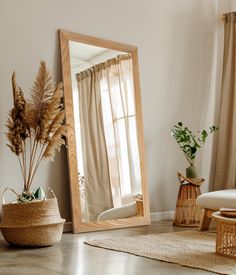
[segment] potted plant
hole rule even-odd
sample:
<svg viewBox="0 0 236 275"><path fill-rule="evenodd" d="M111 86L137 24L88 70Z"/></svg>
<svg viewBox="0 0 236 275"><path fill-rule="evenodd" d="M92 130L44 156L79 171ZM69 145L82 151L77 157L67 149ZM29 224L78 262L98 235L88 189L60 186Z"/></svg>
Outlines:
<svg viewBox="0 0 236 275"><path fill-rule="evenodd" d="M175 139L183 152L190 166L186 169L186 177L189 178L198 178L198 172L194 164L195 159L198 148L199 149L204 145L209 135L217 131L219 127L213 126L209 127L209 130L205 130L205 129L201 131L199 137L197 137L190 131L188 127L184 126L182 122L178 122L177 124L172 127L171 135L172 133L172 135Z"/></svg>
<svg viewBox="0 0 236 275"><path fill-rule="evenodd" d="M22 193L17 195L17 199L15 203L3 204L2 209L3 214L2 218L1 229L4 236L8 242L19 245L36 246L40 246L49 245L60 239L64 222L60 216L57 201L55 197L47 200L41 188L33 193L32 187L33 181L37 170L42 160L47 159L53 160L55 153L65 142L63 136L65 136L67 127L64 123L65 114L64 113L62 100L63 94L62 84L60 82L55 88L53 78L47 69L45 62L41 61L39 70L30 93L30 97L26 99L21 88L17 85L16 81L15 72L13 72L12 79L13 101L14 105L9 114L6 125L8 130L7 132L8 146L18 159L23 179ZM44 240L39 240L39 231L44 236ZM56 234L57 238L53 238Z"/></svg>

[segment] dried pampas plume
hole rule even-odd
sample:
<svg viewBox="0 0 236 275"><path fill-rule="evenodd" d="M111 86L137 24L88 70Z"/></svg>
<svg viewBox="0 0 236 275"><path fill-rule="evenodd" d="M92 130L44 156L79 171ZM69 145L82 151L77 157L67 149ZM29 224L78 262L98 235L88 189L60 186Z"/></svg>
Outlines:
<svg viewBox="0 0 236 275"><path fill-rule="evenodd" d="M26 100L21 88L17 86L15 72L13 72L12 79L13 98L14 106L10 112L8 118L6 125L8 129L7 137L11 151L17 155L19 160L24 181L24 190L29 191L37 169L42 159L45 158L54 159L55 152L60 150L61 145L65 144L63 137L66 135L67 127L64 123L65 115L63 108L62 98L63 96L63 86L61 82L55 87L52 75L48 72L45 61L41 61L39 70L31 90L30 98Z"/></svg>
<svg viewBox="0 0 236 275"><path fill-rule="evenodd" d="M13 98L14 106L12 110L10 111L6 125L8 129L7 137L9 141L9 144L7 144L13 153L14 153L18 156L23 150L23 144L25 140L29 135L29 130L27 125L25 113L26 107L26 101L25 101L23 92L19 86L18 88L15 77L15 72L13 72L12 79Z"/></svg>

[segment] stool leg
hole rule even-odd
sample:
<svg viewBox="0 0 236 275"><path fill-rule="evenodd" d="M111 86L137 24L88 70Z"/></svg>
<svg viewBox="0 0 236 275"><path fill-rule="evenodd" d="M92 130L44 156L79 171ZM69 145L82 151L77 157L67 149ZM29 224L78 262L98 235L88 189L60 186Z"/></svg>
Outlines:
<svg viewBox="0 0 236 275"><path fill-rule="evenodd" d="M211 216L212 212L214 212L213 210L207 209L203 209L202 211L202 215L199 228L200 231L207 231L209 227L212 217Z"/></svg>

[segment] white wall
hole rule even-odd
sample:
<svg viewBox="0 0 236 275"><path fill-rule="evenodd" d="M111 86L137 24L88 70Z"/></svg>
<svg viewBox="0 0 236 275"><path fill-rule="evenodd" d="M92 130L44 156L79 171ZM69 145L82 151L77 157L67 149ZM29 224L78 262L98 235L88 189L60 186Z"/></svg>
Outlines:
<svg viewBox="0 0 236 275"><path fill-rule="evenodd" d="M139 54L146 150L151 212L174 210L178 186L176 176L176 170L184 172L187 163L170 134L171 126L178 121L183 121L195 131L211 125L214 116L215 88L213 82L217 74L217 32L219 28L218 9L218 0L152 0L146 1L124 0L116 1L102 0L98 1L86 0L43 0L39 1L23 0L0 0L0 31L1 35L0 68L0 192L7 186L12 186L19 191L22 182L19 168L16 158L11 154L5 145L6 139L4 135L7 113L12 105L12 99L10 78L12 71L16 69L18 82L26 92L30 88L41 58L45 60L52 71L56 76L56 81L61 79L58 36L56 31L61 28L76 32L136 45L139 49ZM44 163L38 172L35 184L50 185L56 192L59 199L62 215L69 218L69 203L67 167L65 149L52 164ZM208 179L211 156L211 142L200 153L197 163L202 172L202 176ZM205 161L200 165L202 157ZM221 6L227 7L219 1Z"/></svg>

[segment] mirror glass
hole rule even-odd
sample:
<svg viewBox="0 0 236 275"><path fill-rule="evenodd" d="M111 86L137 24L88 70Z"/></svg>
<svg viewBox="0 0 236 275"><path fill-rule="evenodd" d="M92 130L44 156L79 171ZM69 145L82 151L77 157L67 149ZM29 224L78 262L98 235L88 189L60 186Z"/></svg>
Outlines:
<svg viewBox="0 0 236 275"><path fill-rule="evenodd" d="M71 200L73 223L73 233L150 224L150 216L146 183L146 174L144 154L144 145L138 66L137 48L133 46L80 34L59 30L60 40L66 119L66 123L70 125L67 138Z"/></svg>
<svg viewBox="0 0 236 275"><path fill-rule="evenodd" d="M125 218L137 215L137 211L136 200L142 200L142 195L139 152L137 138L136 122L133 79L132 58L131 54L106 48L70 41L69 44L72 88L76 143L80 197L81 218L83 222L111 219L114 218ZM124 211L127 206L127 212Z"/></svg>

